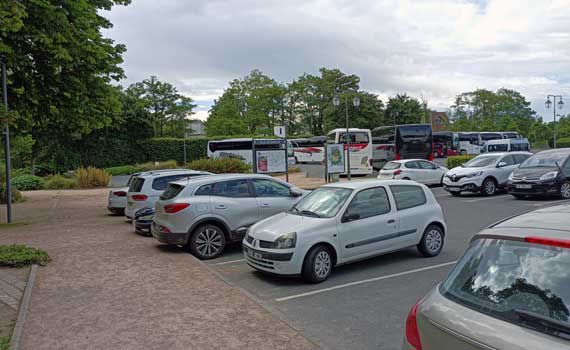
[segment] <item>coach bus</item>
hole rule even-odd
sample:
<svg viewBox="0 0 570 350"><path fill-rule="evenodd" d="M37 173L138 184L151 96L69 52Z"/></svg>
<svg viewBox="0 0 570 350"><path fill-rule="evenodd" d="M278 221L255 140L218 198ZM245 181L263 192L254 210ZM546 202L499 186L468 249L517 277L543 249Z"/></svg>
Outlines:
<svg viewBox="0 0 570 350"><path fill-rule="evenodd" d="M237 138L235 139L229 139L214 141L209 141L207 147L207 154L208 158L230 158L237 159L249 165L253 165L253 152L254 138ZM292 143L288 139L288 161L291 166L294 163ZM258 145L255 149L270 149L277 148L280 146L272 145Z"/></svg>
<svg viewBox="0 0 570 350"><path fill-rule="evenodd" d="M348 131L349 136L348 141L350 149L350 171L351 175L365 175L372 174L373 170L371 165L372 153L372 141L370 129L364 129L350 128ZM345 160L346 158L346 137L347 129L336 129L329 132L327 136L327 143L340 143L345 144ZM340 175L346 175L346 170L345 172Z"/></svg>
<svg viewBox="0 0 570 350"><path fill-rule="evenodd" d="M433 160L433 136L431 124L409 124L407 125L402 125L379 127L372 130L373 156L372 164L375 169L381 169L385 163L392 160L409 159L422 159Z"/></svg>
<svg viewBox="0 0 570 350"><path fill-rule="evenodd" d="M447 131L442 131L438 132L433 132L434 150L434 157L444 158L445 157L457 155L459 152L459 139L458 134L453 132Z"/></svg>
<svg viewBox="0 0 570 350"><path fill-rule="evenodd" d="M296 164L297 163L322 163L324 160L325 145L327 141L326 136L319 136L315 137L301 139L291 139Z"/></svg>

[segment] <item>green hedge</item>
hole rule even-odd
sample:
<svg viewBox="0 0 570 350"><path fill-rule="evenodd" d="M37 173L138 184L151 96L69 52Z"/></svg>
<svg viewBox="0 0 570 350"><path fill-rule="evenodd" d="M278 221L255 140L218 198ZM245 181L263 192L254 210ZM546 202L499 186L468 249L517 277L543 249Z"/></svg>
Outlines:
<svg viewBox="0 0 570 350"><path fill-rule="evenodd" d="M44 251L23 245L0 245L0 266L18 267L36 264L44 266L50 261L49 255Z"/></svg>
<svg viewBox="0 0 570 350"><path fill-rule="evenodd" d="M558 139L557 140L557 148L566 148L570 147L570 137L566 137Z"/></svg>
<svg viewBox="0 0 570 350"><path fill-rule="evenodd" d="M210 159L205 158L192 161L187 166L189 169L196 170L206 171L218 174L223 173L250 173L252 169L251 165L248 165L237 159L226 158Z"/></svg>
<svg viewBox="0 0 570 350"><path fill-rule="evenodd" d="M43 189L72 189L78 186L76 179L72 178L67 178L59 174L55 174L46 178L43 184Z"/></svg>
<svg viewBox="0 0 570 350"><path fill-rule="evenodd" d="M40 177L32 175L22 175L11 179L11 183L14 188L20 191L24 191L37 190L42 187L42 180Z"/></svg>
<svg viewBox="0 0 570 350"><path fill-rule="evenodd" d="M141 142L141 150L145 157L145 161L161 161L174 160L180 163L184 163L184 139L170 138L153 138ZM207 149L208 139L202 138L198 138L194 139L186 139L186 161L189 162L193 160L204 158L207 156Z"/></svg>
<svg viewBox="0 0 570 350"><path fill-rule="evenodd" d="M475 157L477 155L465 155L461 156L451 156L446 159L446 168L451 169L455 167L459 166L464 163Z"/></svg>

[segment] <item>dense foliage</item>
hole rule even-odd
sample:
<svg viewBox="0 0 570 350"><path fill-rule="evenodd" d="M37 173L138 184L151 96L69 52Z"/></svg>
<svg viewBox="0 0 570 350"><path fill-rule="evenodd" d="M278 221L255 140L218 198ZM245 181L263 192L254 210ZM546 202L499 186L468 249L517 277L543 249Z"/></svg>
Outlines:
<svg viewBox="0 0 570 350"><path fill-rule="evenodd" d="M142 168L136 166L128 165L122 165L124 166L120 166L110 167L105 169L109 174L113 176L122 175L129 175L142 171Z"/></svg>
<svg viewBox="0 0 570 350"><path fill-rule="evenodd" d="M14 188L20 191L24 191L37 190L42 187L42 178L32 175L22 175L12 179L11 183Z"/></svg>
<svg viewBox="0 0 570 350"><path fill-rule="evenodd" d="M106 187L111 179L111 175L103 169L99 169L92 167L85 168L80 168L76 169L75 174L78 188L89 188Z"/></svg>
<svg viewBox="0 0 570 350"><path fill-rule="evenodd" d="M42 188L50 190L51 189L55 190L62 189L73 189L77 187L77 182L75 178L68 178L63 176L59 174L49 176L44 180Z"/></svg>
<svg viewBox="0 0 570 350"><path fill-rule="evenodd" d="M205 158L203 159L198 159L191 162L187 165L188 169L206 171L218 174L223 173L251 173L252 169L251 165L248 165L239 160L235 159L228 158L210 159Z"/></svg>
<svg viewBox="0 0 570 350"><path fill-rule="evenodd" d="M474 155L462 155L458 156L451 156L446 159L446 168L451 169L453 168L461 165L473 158L476 156Z"/></svg>
<svg viewBox="0 0 570 350"><path fill-rule="evenodd" d="M180 163L189 162L193 160L203 158L207 156L207 148L208 140L203 138L189 139L185 140L176 138L153 138L142 141L140 144L140 150L144 156L145 160L159 161L174 160ZM184 156L186 153L186 160Z"/></svg>
<svg viewBox="0 0 570 350"><path fill-rule="evenodd" d="M7 202L7 190L5 184L5 182L1 182L3 183L0 183L0 204L6 204ZM12 187L11 189L12 199L12 203L16 203L22 201L23 199L22 194L16 189Z"/></svg>
<svg viewBox="0 0 570 350"><path fill-rule="evenodd" d="M19 267L35 264L45 266L50 260L50 256L44 251L23 245L0 245L0 266Z"/></svg>

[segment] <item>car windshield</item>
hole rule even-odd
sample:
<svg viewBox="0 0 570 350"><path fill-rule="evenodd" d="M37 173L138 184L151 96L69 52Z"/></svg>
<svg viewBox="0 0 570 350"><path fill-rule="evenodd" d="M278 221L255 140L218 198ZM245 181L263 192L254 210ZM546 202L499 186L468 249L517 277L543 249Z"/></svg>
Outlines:
<svg viewBox="0 0 570 350"><path fill-rule="evenodd" d="M566 152L550 152L538 153L529 158L521 164L520 168L541 167L553 167L562 166L565 160L570 153Z"/></svg>
<svg viewBox="0 0 570 350"><path fill-rule="evenodd" d="M387 162L382 169L385 170L392 170L400 168L401 164L397 162Z"/></svg>
<svg viewBox="0 0 570 350"><path fill-rule="evenodd" d="M329 218L335 216L346 201L352 191L351 189L332 187L322 187L312 192L302 199L292 208L290 212L298 215L311 216L325 218Z"/></svg>
<svg viewBox="0 0 570 350"><path fill-rule="evenodd" d="M570 339L570 289L567 284L570 279L570 249L566 248L518 241L491 239L479 239L473 243L442 285L440 290L445 297L477 311L521 326L552 335Z"/></svg>
<svg viewBox="0 0 570 350"><path fill-rule="evenodd" d="M482 167L486 167L491 165L495 163L500 157L501 156L479 156L470 160L462 165L464 167L478 168Z"/></svg>

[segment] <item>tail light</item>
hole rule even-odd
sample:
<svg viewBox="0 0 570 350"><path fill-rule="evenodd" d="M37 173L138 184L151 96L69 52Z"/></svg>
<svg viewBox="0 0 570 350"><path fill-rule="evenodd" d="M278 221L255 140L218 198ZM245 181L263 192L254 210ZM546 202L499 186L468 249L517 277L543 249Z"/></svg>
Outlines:
<svg viewBox="0 0 570 350"><path fill-rule="evenodd" d="M398 169L399 170L395 170L393 174L396 175L400 175L402 172L402 170Z"/></svg>
<svg viewBox="0 0 570 350"><path fill-rule="evenodd" d="M422 350L422 346L419 334L417 323L417 312L420 305L421 301L418 301L412 308L408 315L406 320L405 331L405 336L407 343L414 348L409 350Z"/></svg>
<svg viewBox="0 0 570 350"><path fill-rule="evenodd" d="M113 195L119 197L125 197L127 196L127 192L123 191L117 191L113 192Z"/></svg>
<svg viewBox="0 0 570 350"><path fill-rule="evenodd" d="M167 227L161 226L160 228L160 232L163 233L171 233L171 232Z"/></svg>
<svg viewBox="0 0 570 350"><path fill-rule="evenodd" d="M134 196L133 194L131 198L135 201L146 201L148 198L148 196L143 194L135 194Z"/></svg>
<svg viewBox="0 0 570 350"><path fill-rule="evenodd" d="M434 152L433 150L435 150L434 144L432 144L432 149L431 147L432 151L430 153L428 157L429 162L430 161L433 161L434 159Z"/></svg>
<svg viewBox="0 0 570 350"><path fill-rule="evenodd" d="M525 242L536 244L546 245L551 246L565 248L570 248L570 240L562 239L556 239L537 237L525 237Z"/></svg>
<svg viewBox="0 0 570 350"><path fill-rule="evenodd" d="M169 204L164 206L164 212L170 214L176 213L190 206L190 204L188 203L172 203L174 204Z"/></svg>

